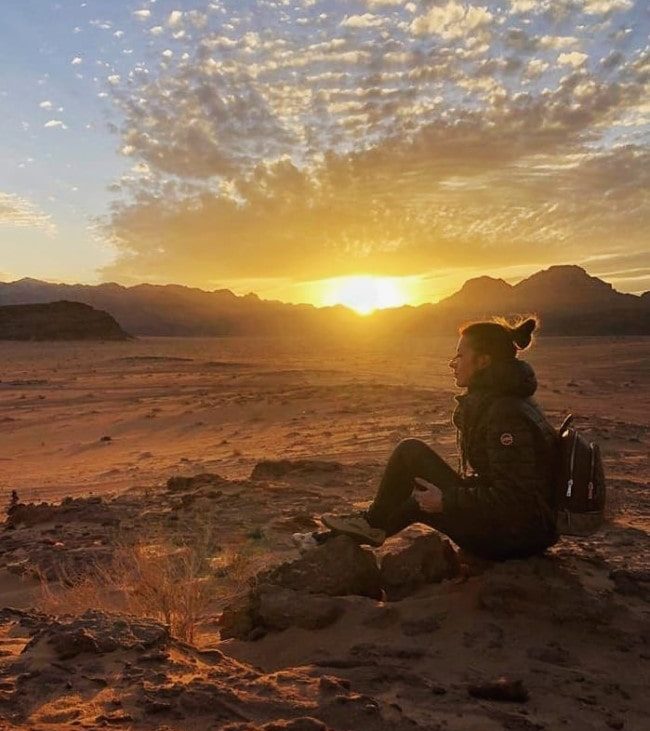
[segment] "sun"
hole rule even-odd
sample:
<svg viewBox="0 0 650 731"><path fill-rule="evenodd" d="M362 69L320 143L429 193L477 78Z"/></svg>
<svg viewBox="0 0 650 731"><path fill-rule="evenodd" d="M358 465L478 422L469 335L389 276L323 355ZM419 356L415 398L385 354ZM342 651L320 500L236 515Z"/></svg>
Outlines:
<svg viewBox="0 0 650 731"><path fill-rule="evenodd" d="M342 304L354 310L361 315L367 315L378 309L403 306L406 302L407 298L398 279L389 277L380 277L365 275L335 278L329 281L323 299L323 304L328 305Z"/></svg>

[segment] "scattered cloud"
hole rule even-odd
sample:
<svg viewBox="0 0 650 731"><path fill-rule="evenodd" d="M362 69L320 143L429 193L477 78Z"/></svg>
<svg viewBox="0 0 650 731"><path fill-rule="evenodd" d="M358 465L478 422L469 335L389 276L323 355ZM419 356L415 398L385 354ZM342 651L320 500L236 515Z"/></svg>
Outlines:
<svg viewBox="0 0 650 731"><path fill-rule="evenodd" d="M44 128L57 128L65 130L67 126L64 122L60 120L53 119L48 121L44 124Z"/></svg>
<svg viewBox="0 0 650 731"><path fill-rule="evenodd" d="M55 227L50 216L46 214L35 205L26 199L22 197L12 194L0 192L0 226L40 229L51 235L55 232Z"/></svg>
<svg viewBox="0 0 650 731"><path fill-rule="evenodd" d="M361 15L357 15L347 16L342 20L340 24L342 27L353 28L368 28L377 27L383 25L385 21L384 18L368 13Z"/></svg>
<svg viewBox="0 0 650 731"><path fill-rule="evenodd" d="M212 25L204 11L155 12L154 27L142 30L165 63L108 76L109 94L121 116L120 150L134 161L128 174L114 184L118 196L104 227L119 256L105 272L108 277L142 279L154 270L162 278L205 284L207 279L260 276L299 279L362 273L420 275L437 267L467 267L478 261L494 267L565 259L568 248L580 259L605 252L623 236L630 246L642 248L648 221L648 150L639 127L647 117L649 51L632 47L610 17L630 10L628 0L513 0L500 6L493 2L366 0L352 9L311 2L281 3L264 0L255 24L243 13L221 13L222 3L211 10L220 20Z"/></svg>
<svg viewBox="0 0 650 731"><path fill-rule="evenodd" d="M438 35L445 39L451 40L461 38L486 28L492 24L494 16L485 6L471 5L453 0L449 0L446 4L431 6L426 13L415 18L411 23L410 28L415 35Z"/></svg>
<svg viewBox="0 0 650 731"><path fill-rule="evenodd" d="M588 56L587 54L576 51L574 51L567 53L561 53L558 57L557 62L561 65L568 65L576 68L582 65L587 60Z"/></svg>

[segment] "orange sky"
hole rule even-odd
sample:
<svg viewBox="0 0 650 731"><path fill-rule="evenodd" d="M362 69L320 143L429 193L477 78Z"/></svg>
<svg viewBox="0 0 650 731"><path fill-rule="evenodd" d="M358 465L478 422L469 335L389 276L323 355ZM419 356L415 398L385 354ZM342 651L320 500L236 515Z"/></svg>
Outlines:
<svg viewBox="0 0 650 731"><path fill-rule="evenodd" d="M0 84L4 113L0 122L0 275L4 280L27 276L64 281L170 282L316 304L359 297L361 306L435 301L457 289L467 278L487 274L515 281L551 264L577 263L626 292L650 289L650 175L647 7L633 0L486 0L480 2L405 0L240 0L112 3L102 7L27 0L0 9L0 41L7 71Z"/></svg>

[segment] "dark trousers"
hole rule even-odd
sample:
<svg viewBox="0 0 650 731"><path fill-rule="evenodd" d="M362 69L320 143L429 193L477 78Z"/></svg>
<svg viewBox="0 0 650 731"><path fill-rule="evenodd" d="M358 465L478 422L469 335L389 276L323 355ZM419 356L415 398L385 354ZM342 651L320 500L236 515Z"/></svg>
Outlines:
<svg viewBox="0 0 650 731"><path fill-rule="evenodd" d="M402 530L409 525L419 522L430 526L447 535L462 547L466 545L465 534L468 527L451 520L441 512L435 514L422 511L413 495L416 485L414 478L420 477L440 488L443 492L452 491L463 484L461 476L437 454L434 450L421 440L412 437L401 441L393 451L389 458L376 495L367 512L368 522L374 527L383 529L389 537Z"/></svg>
<svg viewBox="0 0 650 731"><path fill-rule="evenodd" d="M467 552L487 559L500 561L512 558L525 558L542 552L553 540L541 541L525 536L513 539L507 535L508 531L496 529L490 516L471 516L454 511L453 516L442 513L430 513L422 511L412 494L416 488L415 478L420 477L440 488L444 494L467 485L473 478L463 478L423 441L413 438L401 440L389 458L376 495L366 515L368 521L373 527L383 529L389 537L414 523L423 523L443 533Z"/></svg>

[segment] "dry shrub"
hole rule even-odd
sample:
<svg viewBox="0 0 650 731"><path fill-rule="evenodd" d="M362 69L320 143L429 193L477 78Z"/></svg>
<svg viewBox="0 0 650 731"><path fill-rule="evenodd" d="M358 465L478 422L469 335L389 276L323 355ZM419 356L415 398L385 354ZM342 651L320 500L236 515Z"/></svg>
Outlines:
<svg viewBox="0 0 650 731"><path fill-rule="evenodd" d="M246 557L232 551L222 558L219 570L215 571L213 552L214 542L212 536L200 533L190 541L177 546L159 539L143 540L135 544L122 544L117 547L112 561L107 564L94 563L82 573L73 575L61 568L57 581L53 582L41 576L41 609L52 614L80 614L89 609L128 613L137 616L153 618L168 625L173 635L188 642L193 642L197 625L228 584L233 591L246 574L250 574L252 565Z"/></svg>

